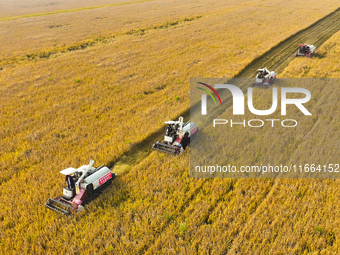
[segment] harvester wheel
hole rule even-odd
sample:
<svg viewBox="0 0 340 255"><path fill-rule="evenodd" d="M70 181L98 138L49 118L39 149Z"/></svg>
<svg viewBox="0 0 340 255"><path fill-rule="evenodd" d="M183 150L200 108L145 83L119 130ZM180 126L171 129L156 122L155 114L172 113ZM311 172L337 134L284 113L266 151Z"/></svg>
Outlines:
<svg viewBox="0 0 340 255"><path fill-rule="evenodd" d="M87 185L86 189L88 194L88 198L92 198L94 194L94 190L93 185L91 182L89 185Z"/></svg>
<svg viewBox="0 0 340 255"><path fill-rule="evenodd" d="M183 149L187 149L186 148L188 145L190 141L189 134L187 131L184 135L183 139L182 140L182 145Z"/></svg>

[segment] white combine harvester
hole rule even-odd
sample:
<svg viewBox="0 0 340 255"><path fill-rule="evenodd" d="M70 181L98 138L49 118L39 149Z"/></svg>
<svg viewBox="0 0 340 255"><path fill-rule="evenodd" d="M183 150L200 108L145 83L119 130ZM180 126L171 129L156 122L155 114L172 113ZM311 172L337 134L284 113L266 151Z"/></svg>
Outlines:
<svg viewBox="0 0 340 255"><path fill-rule="evenodd" d="M177 155L181 153L186 147L190 141L190 137L196 133L197 133L198 129L197 125L193 122L189 121L183 124L183 117L179 117L179 121L170 121L164 122L169 125L166 128L166 132L163 143L159 142L159 141L152 145L153 149L172 154Z"/></svg>
<svg viewBox="0 0 340 255"><path fill-rule="evenodd" d="M312 58L316 50L316 47L314 45L302 44L301 44L298 49L298 51L295 55L296 57L301 56L309 57Z"/></svg>
<svg viewBox="0 0 340 255"><path fill-rule="evenodd" d="M64 170L60 171L60 173L66 176L65 181L68 187L63 187L63 197L57 197L54 199L49 198L45 204L46 207L64 215L70 214L73 212L80 212L83 208L83 204L87 201L94 197L100 190L112 182L116 175L107 167L103 165L97 168L93 167L94 162L91 158L89 165L84 165L76 169L71 167Z"/></svg>
<svg viewBox="0 0 340 255"><path fill-rule="evenodd" d="M255 81L256 82L251 84L251 87L255 87L256 86L268 88L269 87L273 84L276 78L276 72L272 71L268 71L265 66L264 68L258 70Z"/></svg>

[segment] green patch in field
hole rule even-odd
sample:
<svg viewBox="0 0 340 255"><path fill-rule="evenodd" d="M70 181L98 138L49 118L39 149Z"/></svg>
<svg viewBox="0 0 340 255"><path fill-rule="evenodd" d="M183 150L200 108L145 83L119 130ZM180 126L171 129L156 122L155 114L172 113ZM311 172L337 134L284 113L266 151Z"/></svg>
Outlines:
<svg viewBox="0 0 340 255"><path fill-rule="evenodd" d="M169 214L165 213L164 216L164 218L168 220L170 222L176 219L176 215L174 214Z"/></svg>
<svg viewBox="0 0 340 255"><path fill-rule="evenodd" d="M187 224L185 222L181 222L179 227L181 234L185 235L188 228Z"/></svg>
<svg viewBox="0 0 340 255"><path fill-rule="evenodd" d="M317 233L322 234L323 233L323 229L321 227L317 226L315 229Z"/></svg>

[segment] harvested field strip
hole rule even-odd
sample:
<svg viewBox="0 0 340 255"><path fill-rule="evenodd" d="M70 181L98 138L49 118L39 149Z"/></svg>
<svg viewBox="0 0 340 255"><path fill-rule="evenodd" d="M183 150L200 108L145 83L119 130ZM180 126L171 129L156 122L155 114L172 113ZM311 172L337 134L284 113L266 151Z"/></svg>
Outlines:
<svg viewBox="0 0 340 255"><path fill-rule="evenodd" d="M278 73L282 72L285 67L295 58L294 54L300 44L305 42L307 40L309 44L313 44L317 47L319 47L335 33L340 30L339 21L340 23L340 8L320 20L316 22L309 27L298 32L271 49L261 56L255 59L235 76L235 78L250 77L254 76L257 69L266 66L269 70L273 69ZM114 164L120 174L131 169L136 164L142 161L145 156L150 153L152 144L158 140L161 140L163 135L165 126L151 135L141 143L134 145L132 149L124 154L122 158L115 162L110 162L111 168ZM186 119L190 118L190 109L187 109L178 116L182 116ZM231 104L230 97L225 97L226 99L222 101L228 108ZM221 109L217 109L212 115L217 116L221 113ZM241 87L244 91L249 85L248 83L244 83ZM317 54L313 57L318 57Z"/></svg>
<svg viewBox="0 0 340 255"><path fill-rule="evenodd" d="M307 28L302 30L288 38L272 48L261 56L255 59L235 76L237 78L247 77L251 77L255 74L257 69L266 66L269 70L274 70L278 73L282 72L287 65L294 59L299 45L304 43L313 44L318 48L319 47L334 34L340 30L340 7L338 9L316 22ZM318 57L317 52L314 57Z"/></svg>
<svg viewBox="0 0 340 255"><path fill-rule="evenodd" d="M204 223L214 225L212 236L215 236L222 233L225 225L225 220L214 220L215 215L220 215L221 208L225 209L226 200L229 202L235 199L235 194L229 192L235 189L234 187L241 186L240 182L248 182L248 185L253 185L252 188L258 192L252 199L252 203L246 204L245 217L238 217L234 214L228 215L228 222L233 222L231 231L227 231L220 240L224 240L218 245L222 254L226 254L233 246L233 242L237 239L239 234L243 232L245 227L249 225L248 222L254 220L258 215L257 211L267 204L266 202L277 188L277 179L264 179L260 180L254 179L221 179L206 179L201 187L202 188L196 190L195 197L191 196L190 201L195 201L190 203L184 211L180 211L181 215L176 211L176 215L180 215L185 218L185 215L192 215L195 208L200 206L195 205L196 197L206 197L202 199L206 204L210 204L206 208L202 217L193 218L190 222L190 226L194 228L196 227L199 229L198 236L204 236ZM161 233L157 235L153 243L146 252L151 254L157 250L162 249L163 243L175 230L172 225L167 225L167 228L162 229ZM316 96L323 102L328 97L330 92L323 87ZM213 196L209 193L205 193L206 190L212 190L217 186L226 186L226 183L231 186L226 187ZM301 150L301 147L291 148L292 155ZM307 133L311 132L318 123L314 123L306 132ZM318 107L318 104L310 111L315 112ZM218 233L218 229L220 229L220 233ZM234 223L235 220L237 224Z"/></svg>
<svg viewBox="0 0 340 255"><path fill-rule="evenodd" d="M158 132L153 134L126 154L123 158L123 160L118 161L114 167L114 172L117 166L120 173L130 170L135 165L142 161L144 157L150 153L152 143L156 141L156 137L162 140L163 128ZM146 246L142 248L142 252L151 253L160 248L164 239L166 239L167 234L173 232L173 226L167 225L162 229L162 233L155 237L153 246L148 247ZM282 58L273 57L273 59L265 60L267 56L271 55L270 52L275 51L277 46L276 46L264 55L257 59L256 62L258 64L262 62L262 60L267 61L273 65L277 65L281 67L280 72L293 58L288 61L282 61ZM255 206L251 205L252 209L245 219L246 219L255 213L267 196L272 191L275 186L273 181L268 189L263 190L264 192ZM232 246L234 241L237 237L238 233L242 232L242 228L238 228L231 234L227 234L226 239L228 240L224 245L223 252L228 252ZM222 193L218 199L209 207L209 211L213 213L220 204L220 200L228 194L229 190L228 188L226 192ZM292 39L297 41L305 38L304 32L309 29L306 29L293 36L283 42L291 42ZM314 44L319 47L324 42L331 36L329 33L327 35L317 39ZM237 77L243 77L246 75L252 76L253 72L248 70L246 66L246 68L237 75ZM311 30L316 31L323 28L316 29L315 24L324 25L325 17L324 19L312 25ZM230 98L226 98L223 102L228 108L232 103ZM281 55L289 54L288 55L294 54L295 48L294 46L291 52L286 53L281 51ZM190 116L190 111L188 110L181 115L187 118ZM211 185L210 181L204 181L201 187L205 185ZM328 28L335 33L340 29L332 27L333 28ZM241 87L244 89L249 85L246 81ZM217 110L212 114L218 116L221 112ZM200 189L196 191L195 196L191 196L192 199L200 193ZM334 12L325 20L334 18ZM339 9L335 12L338 14L335 18L339 18ZM246 224L247 220L245 220L240 226ZM255 65L253 61L250 65ZM289 51L289 47L285 49ZM112 166L115 162L111 162ZM282 43L278 44L282 46ZM202 221L198 222L202 224ZM197 222L195 224L199 225ZM169 228L169 230L165 229Z"/></svg>

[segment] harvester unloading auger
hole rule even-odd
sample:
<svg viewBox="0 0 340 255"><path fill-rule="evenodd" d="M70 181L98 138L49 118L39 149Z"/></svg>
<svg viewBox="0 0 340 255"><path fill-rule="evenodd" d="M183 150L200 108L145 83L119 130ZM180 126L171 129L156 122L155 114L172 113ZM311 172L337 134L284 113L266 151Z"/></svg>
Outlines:
<svg viewBox="0 0 340 255"><path fill-rule="evenodd" d="M60 173L66 176L65 181L67 183L67 187L63 187L63 196L61 197L59 196L53 199L49 198L45 204L46 207L59 213L66 215L83 210L83 204L87 201L94 197L99 191L112 182L116 175L107 167L103 165L97 168L93 167L94 162L91 158L89 165L84 165L76 169L71 167L64 170L60 171Z"/></svg>
<svg viewBox="0 0 340 255"><path fill-rule="evenodd" d="M164 122L169 125L166 128L166 132L163 143L159 142L159 141L153 144L153 149L157 150L171 154L176 155L180 154L186 147L190 141L190 137L195 134L198 130L197 125L193 122L189 121L183 124L183 117L179 117L179 121L170 121Z"/></svg>

